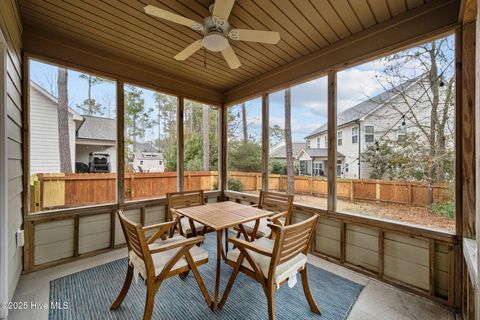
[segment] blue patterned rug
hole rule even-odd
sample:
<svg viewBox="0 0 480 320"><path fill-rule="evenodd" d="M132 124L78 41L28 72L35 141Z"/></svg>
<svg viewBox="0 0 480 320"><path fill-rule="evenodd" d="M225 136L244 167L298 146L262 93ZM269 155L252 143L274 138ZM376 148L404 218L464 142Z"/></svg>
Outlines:
<svg viewBox="0 0 480 320"><path fill-rule="evenodd" d="M124 258L54 280L50 282L50 302L69 302L69 309L49 309L49 319L142 319L147 288L139 278L138 283L133 282L121 308L110 312L109 307L116 297L122 287L127 267L127 259ZM268 319L267 302L260 284L242 274L238 276L226 304L221 310L213 311L207 306L191 272L185 280L181 280L178 276L170 278L163 283L156 296L153 319L229 319L233 320L244 319ZM304 296L299 274L298 281L295 287L282 286L275 294L277 319L326 319L339 320L347 318L363 287L356 283L309 264L308 273L311 291L322 312L322 316L312 313ZM203 245L209 252L209 263L198 268L212 299L215 280L215 238L214 233L207 235L207 240ZM221 282L221 294L229 278L232 269L227 265L222 263Z"/></svg>

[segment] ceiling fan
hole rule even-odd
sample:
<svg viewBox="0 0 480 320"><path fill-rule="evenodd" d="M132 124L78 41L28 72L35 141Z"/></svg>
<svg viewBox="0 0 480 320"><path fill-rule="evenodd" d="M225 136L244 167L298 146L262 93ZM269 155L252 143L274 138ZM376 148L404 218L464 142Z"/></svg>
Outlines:
<svg viewBox="0 0 480 320"><path fill-rule="evenodd" d="M186 26L203 33L203 38L194 42L177 54L174 58L177 60L185 60L203 47L210 51L217 52L221 52L227 63L231 69L239 68L241 64L237 56L229 43L229 39L234 40L248 41L271 44L276 44L280 39L279 32L242 29L232 29L227 20L234 4L236 0L216 0L209 8L211 15L204 18L203 23L200 23L172 12L150 5L145 6L144 9L147 14L173 22Z"/></svg>

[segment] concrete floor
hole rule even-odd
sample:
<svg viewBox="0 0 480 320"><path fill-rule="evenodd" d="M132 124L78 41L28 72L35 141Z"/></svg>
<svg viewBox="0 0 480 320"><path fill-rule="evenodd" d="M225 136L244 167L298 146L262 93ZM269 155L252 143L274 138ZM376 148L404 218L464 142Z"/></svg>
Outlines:
<svg viewBox="0 0 480 320"><path fill-rule="evenodd" d="M348 320L381 320L393 319L452 320L456 318L454 314L444 307L425 298L414 295L329 262L313 256L309 256L309 262L316 266L356 282L365 286L350 314ZM14 296L14 301L48 303L49 295L49 282L54 279L118 259L126 257L126 249L119 249L114 251L97 256L80 260L41 271L24 275L21 277ZM48 310L33 310L13 310L9 312L8 320L48 319Z"/></svg>

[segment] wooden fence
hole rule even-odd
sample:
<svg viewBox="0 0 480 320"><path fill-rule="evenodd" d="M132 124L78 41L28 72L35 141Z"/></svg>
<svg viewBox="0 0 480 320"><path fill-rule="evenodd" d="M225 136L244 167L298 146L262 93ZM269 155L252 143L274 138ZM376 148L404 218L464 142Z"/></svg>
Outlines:
<svg viewBox="0 0 480 320"><path fill-rule="evenodd" d="M31 212L53 209L112 203L116 203L116 173L72 173L70 174L37 174L37 179L31 183L31 196L30 207ZM169 192L177 192L177 172L159 172L157 173L125 173L125 199L129 201L160 197ZM218 185L218 172L185 172L185 190L201 189L206 190L216 190Z"/></svg>
<svg viewBox="0 0 480 320"><path fill-rule="evenodd" d="M37 178L31 183L31 212L51 209L103 204L116 202L116 173L87 173L79 174L37 174ZM338 179L337 184L337 196L342 199L354 201L359 200L385 202L418 206L428 206L429 184L403 181L393 181L357 179ZM177 172L166 172L162 173L125 173L125 200L137 200L160 197L169 192L176 192ZM213 171L203 172L185 172L185 190L201 189L208 190L216 190L218 185L218 173ZM327 197L327 180L319 177L311 177L297 176L294 183L295 193ZM257 191L262 189L262 177L260 173L229 172L229 177L240 181L243 186L243 191ZM433 198L434 202L444 203L452 200L452 192L447 185L437 184L433 186ZM288 178L284 175L269 174L269 189L273 191L286 191Z"/></svg>
<svg viewBox="0 0 480 320"><path fill-rule="evenodd" d="M356 200L375 201L403 204L415 206L425 206L429 205L428 197L429 191L429 185L426 183L403 181L369 180L367 179L337 179L337 198L354 201ZM326 178L302 176L295 176L294 189L296 194L301 194L326 197L328 192L328 184ZM259 191L262 187L261 173L248 173L232 172L229 177L241 181L243 187L243 191ZM432 188L433 194L433 202L444 203L453 200L453 192L447 184L434 184ZM287 175L269 174L269 190L276 191L285 192L287 188Z"/></svg>

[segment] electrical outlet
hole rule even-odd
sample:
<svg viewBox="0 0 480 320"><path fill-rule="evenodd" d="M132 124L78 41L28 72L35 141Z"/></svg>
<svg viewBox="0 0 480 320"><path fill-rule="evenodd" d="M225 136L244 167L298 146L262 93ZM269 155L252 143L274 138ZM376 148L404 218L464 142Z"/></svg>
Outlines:
<svg viewBox="0 0 480 320"><path fill-rule="evenodd" d="M19 229L16 233L16 241L17 247L23 247L24 245L25 240L24 237L24 230Z"/></svg>

